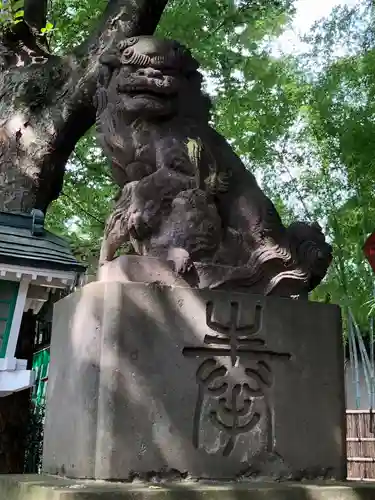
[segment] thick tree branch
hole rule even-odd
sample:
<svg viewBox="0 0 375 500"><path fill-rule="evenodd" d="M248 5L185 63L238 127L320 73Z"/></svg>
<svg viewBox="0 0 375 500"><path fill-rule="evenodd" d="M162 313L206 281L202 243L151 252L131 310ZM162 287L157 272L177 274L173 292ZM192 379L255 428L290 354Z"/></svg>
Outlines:
<svg viewBox="0 0 375 500"><path fill-rule="evenodd" d="M24 18L26 23L35 31L40 33L40 30L44 27L46 23L47 11L47 0L25 0L24 5Z"/></svg>
<svg viewBox="0 0 375 500"><path fill-rule="evenodd" d="M106 8L97 27L85 42L76 49L75 53L80 57L89 56L110 46L118 40L124 37L129 37L137 35L151 35L155 30L162 14L169 0L109 0Z"/></svg>
<svg viewBox="0 0 375 500"><path fill-rule="evenodd" d="M49 53L46 37L41 34L41 29L46 25L47 9L47 0L24 0L24 5L17 10L24 10L23 20L13 25L11 30L7 30L2 34L1 41L9 49L20 56L21 46L24 50L24 55L21 57L23 64L29 64L28 57L24 58L26 54L38 57L48 57ZM15 64L13 59L12 64Z"/></svg>
<svg viewBox="0 0 375 500"><path fill-rule="evenodd" d="M77 142L95 123L96 110L93 102L96 91L100 57L104 50L108 50L122 38L153 33L168 0L110 0L97 29L86 42L73 53L62 57L54 56L43 50L35 27L43 25L44 0L24 0L30 10L32 5L36 12L29 11L29 18L15 25L11 33L11 38L0 53L0 77L0 102L3 111L1 116L6 140L0 150L3 154L0 172L7 176L1 187L6 209L29 211L32 207L45 211L50 203L60 195L66 163ZM12 198L15 191L20 193L17 199ZM32 178L28 172L33 172Z"/></svg>
<svg viewBox="0 0 375 500"><path fill-rule="evenodd" d="M93 118L96 112L93 108L93 98L96 88L100 54L113 47L117 42L125 37L153 34L157 26L168 0L109 0L98 26L87 40L75 50L70 60L74 68L72 81L74 89L68 100L69 108L77 111L72 113L80 119L83 107Z"/></svg>

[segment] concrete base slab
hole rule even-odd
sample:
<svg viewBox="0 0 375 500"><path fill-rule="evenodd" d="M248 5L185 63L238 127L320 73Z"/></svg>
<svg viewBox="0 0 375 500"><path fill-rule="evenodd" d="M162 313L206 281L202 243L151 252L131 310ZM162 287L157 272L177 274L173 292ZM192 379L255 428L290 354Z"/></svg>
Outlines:
<svg viewBox="0 0 375 500"><path fill-rule="evenodd" d="M0 498L5 500L176 500L302 500L372 500L375 496L375 482L369 483L333 482L302 482L298 483L288 482L273 483L261 482L239 482L235 483L211 482L196 482L184 481L173 483L156 484L146 483L115 483L102 481L74 480L45 475L0 475Z"/></svg>

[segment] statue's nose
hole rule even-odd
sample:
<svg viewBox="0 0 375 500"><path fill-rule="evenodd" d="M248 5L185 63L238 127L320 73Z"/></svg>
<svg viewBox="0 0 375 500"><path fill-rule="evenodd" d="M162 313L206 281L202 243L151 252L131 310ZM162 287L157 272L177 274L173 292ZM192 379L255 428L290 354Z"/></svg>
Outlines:
<svg viewBox="0 0 375 500"><path fill-rule="evenodd" d="M163 73L159 70L152 68L141 68L137 70L137 74L140 76L145 76L149 78L156 78L163 79Z"/></svg>

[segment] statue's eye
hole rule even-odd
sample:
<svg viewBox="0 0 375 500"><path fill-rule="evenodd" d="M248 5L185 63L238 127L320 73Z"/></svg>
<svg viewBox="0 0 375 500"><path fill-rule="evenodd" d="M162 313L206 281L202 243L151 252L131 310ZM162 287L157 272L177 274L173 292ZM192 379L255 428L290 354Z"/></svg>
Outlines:
<svg viewBox="0 0 375 500"><path fill-rule="evenodd" d="M123 56L127 58L130 58L133 53L133 49L129 48L128 48L123 52Z"/></svg>
<svg viewBox="0 0 375 500"><path fill-rule="evenodd" d="M133 56L134 52L135 51L131 48L128 48L123 51L121 59L121 62L126 64L126 63L130 61Z"/></svg>

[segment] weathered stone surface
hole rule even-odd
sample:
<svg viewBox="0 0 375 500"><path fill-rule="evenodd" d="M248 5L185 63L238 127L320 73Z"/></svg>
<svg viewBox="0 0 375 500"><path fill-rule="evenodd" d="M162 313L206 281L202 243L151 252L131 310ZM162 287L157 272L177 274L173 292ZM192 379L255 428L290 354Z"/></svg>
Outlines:
<svg viewBox="0 0 375 500"><path fill-rule="evenodd" d="M209 98L201 92L202 75L197 71L198 64L188 49L177 42L146 36L122 40L115 49L103 54L97 94L97 129L99 142L111 160L114 179L122 190L113 213L107 221L100 257L101 264L111 261L120 247L130 240L138 254L150 256L173 261L176 271L185 277L198 263L207 265L205 269L208 286L212 288L217 284L242 287L253 293L272 294L285 296L304 295L317 286L324 276L331 261L331 247L326 243L320 227L299 222L284 226L274 206L258 185L254 176L245 166L226 141L209 125L211 104Z"/></svg>
<svg viewBox="0 0 375 500"><path fill-rule="evenodd" d="M231 281L226 281L225 277L241 276L243 269L209 263L195 262L193 268L182 276L175 269L174 262L167 259L163 260L155 257L148 257L136 255L122 255L99 267L97 280L102 281L133 282L142 283L156 283L169 286L179 286L203 289L217 289L241 292L247 291L241 282ZM262 283L258 287L254 283L253 288L254 292L263 293ZM283 291L287 297L291 289L284 288L284 290L278 289L279 294L283 296Z"/></svg>
<svg viewBox="0 0 375 500"><path fill-rule="evenodd" d="M168 483L163 485L110 483L94 481L84 481L56 478L46 475L2 475L0 479L0 497L9 500L177 500L226 500L230 499L243 500L365 500L373 500L375 493L375 483L325 482L309 482L297 483L287 482L275 483L259 482L255 483L243 482L239 483L197 482Z"/></svg>
<svg viewBox="0 0 375 500"><path fill-rule="evenodd" d="M331 305L246 294L132 283L99 282L90 284L55 304L45 432L44 472L72 477L128 480L136 478L200 478L223 479L247 477L289 478L346 477L345 420L342 347L339 309Z"/></svg>
<svg viewBox="0 0 375 500"><path fill-rule="evenodd" d="M99 267L97 279L100 281L107 281L145 283L158 283L162 285L173 286L189 286L189 283L176 273L171 265L167 262L157 258L134 255L122 255Z"/></svg>

